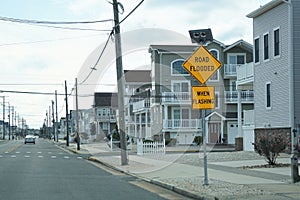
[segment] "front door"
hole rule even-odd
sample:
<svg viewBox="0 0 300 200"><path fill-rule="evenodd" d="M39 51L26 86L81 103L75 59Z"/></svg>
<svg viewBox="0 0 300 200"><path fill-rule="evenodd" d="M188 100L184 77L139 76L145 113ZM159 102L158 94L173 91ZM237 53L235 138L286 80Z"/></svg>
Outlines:
<svg viewBox="0 0 300 200"><path fill-rule="evenodd" d="M214 144L217 143L221 143L221 122L209 122L208 125L208 143Z"/></svg>

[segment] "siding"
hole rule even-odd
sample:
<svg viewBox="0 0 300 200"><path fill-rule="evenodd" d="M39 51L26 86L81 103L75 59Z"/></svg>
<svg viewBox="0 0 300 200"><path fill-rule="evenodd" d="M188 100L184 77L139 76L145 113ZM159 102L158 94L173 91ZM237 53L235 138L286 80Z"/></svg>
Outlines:
<svg viewBox="0 0 300 200"><path fill-rule="evenodd" d="M295 122L296 124L300 124L300 76L300 36L299 38L300 32L300 1L293 0L293 9L294 7L293 14L293 21L294 25L293 32L294 38L293 45L294 43L293 50L294 50L293 54L294 60L293 59L294 65L294 94L295 102L294 100L295 106Z"/></svg>
<svg viewBox="0 0 300 200"><path fill-rule="evenodd" d="M260 41L259 57L260 63L255 65L254 71L255 75L254 81L255 101L255 128L263 128L265 124L270 124L271 127L290 127L289 92L289 80L288 57L288 5L283 3L271 10L255 18L253 22L254 29L253 36L254 38L259 37ZM274 48L273 41L273 29L278 27L280 28L280 57L274 59L273 52ZM269 31L270 46L269 44L270 52L270 61L263 61L263 35ZM265 89L267 81L271 83L271 109L266 109Z"/></svg>

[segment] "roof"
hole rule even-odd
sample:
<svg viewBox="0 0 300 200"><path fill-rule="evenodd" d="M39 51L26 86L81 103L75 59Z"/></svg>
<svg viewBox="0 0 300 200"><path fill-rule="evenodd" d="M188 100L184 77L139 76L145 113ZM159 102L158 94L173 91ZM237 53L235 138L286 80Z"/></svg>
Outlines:
<svg viewBox="0 0 300 200"><path fill-rule="evenodd" d="M199 46L200 45L150 45L149 50L149 54L152 51L157 50L159 54L160 53L188 53L186 52L190 53L195 51ZM206 46L212 43L215 43L221 46L221 47L225 47L226 45L217 40L214 39L213 42L209 42L205 45L203 46Z"/></svg>
<svg viewBox="0 0 300 200"><path fill-rule="evenodd" d="M145 83L149 82L150 84L151 80L151 71L149 70L124 70L124 74L126 82L147 82Z"/></svg>
<svg viewBox="0 0 300 200"><path fill-rule="evenodd" d="M160 53L164 53L171 52L171 53L178 52L178 53L183 52L192 52L199 46L197 45L150 45L149 49L149 53L150 52L154 50L156 50Z"/></svg>
<svg viewBox="0 0 300 200"><path fill-rule="evenodd" d="M289 1L285 0L273 0L268 3L264 5L252 12L247 15L245 15L249 18L255 18L272 9L276 7L282 3L286 3Z"/></svg>
<svg viewBox="0 0 300 200"><path fill-rule="evenodd" d="M247 42L241 39L242 40L239 40L231 45L227 46L223 51L225 52L237 46L239 46L244 49L248 51L252 52L253 46Z"/></svg>
<svg viewBox="0 0 300 200"><path fill-rule="evenodd" d="M116 93L95 93L94 96L94 106L97 107L103 107L107 106L116 107L118 106L118 94Z"/></svg>

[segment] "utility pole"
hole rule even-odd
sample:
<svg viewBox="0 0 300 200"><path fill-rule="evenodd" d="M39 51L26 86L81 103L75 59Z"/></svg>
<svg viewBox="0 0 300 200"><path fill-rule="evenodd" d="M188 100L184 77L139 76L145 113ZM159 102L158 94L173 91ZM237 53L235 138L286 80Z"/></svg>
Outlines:
<svg viewBox="0 0 300 200"><path fill-rule="evenodd" d="M49 138L48 125L48 112L46 109L46 137ZM22 119L22 128L23 126L23 117Z"/></svg>
<svg viewBox="0 0 300 200"><path fill-rule="evenodd" d="M55 116L56 114L55 123L55 128L56 140L58 143L58 109L57 102L58 104L57 97L57 90L55 90L55 111L56 109L55 114L56 112Z"/></svg>
<svg viewBox="0 0 300 200"><path fill-rule="evenodd" d="M119 125L120 142L121 148L121 164L123 165L127 165L128 161L126 149L127 149L125 130L125 120L124 99L124 95L125 81L123 68L122 61L121 39L120 33L119 14L118 8L119 2L118 4L117 0L113 0L114 22L115 20L114 32L115 40L116 62L117 79L118 87L118 101L119 115L118 119Z"/></svg>
<svg viewBox="0 0 300 200"><path fill-rule="evenodd" d="M12 106L12 128L11 126L12 130L12 139L14 139L14 106Z"/></svg>
<svg viewBox="0 0 300 200"><path fill-rule="evenodd" d="M1 96L3 97L3 141L5 138L5 96Z"/></svg>
<svg viewBox="0 0 300 200"><path fill-rule="evenodd" d="M52 132L54 137L53 139L55 142L56 138L55 131L55 126L54 111L54 101L53 100L51 101L52 107Z"/></svg>
<svg viewBox="0 0 300 200"><path fill-rule="evenodd" d="M76 101L76 136L77 146L77 150L80 150L80 144L79 129L79 124L78 109L78 90L77 79L76 77L75 81Z"/></svg>
<svg viewBox="0 0 300 200"><path fill-rule="evenodd" d="M9 131L9 139L10 141L11 133L11 128L10 115L10 109L11 107L9 103L8 109L9 107L9 112L8 116L9 120L9 127L8 125Z"/></svg>
<svg viewBox="0 0 300 200"><path fill-rule="evenodd" d="M66 146L69 146L69 123L68 108L68 102L67 87L67 83L65 79L65 93L66 109L66 131L67 135L66 142Z"/></svg>

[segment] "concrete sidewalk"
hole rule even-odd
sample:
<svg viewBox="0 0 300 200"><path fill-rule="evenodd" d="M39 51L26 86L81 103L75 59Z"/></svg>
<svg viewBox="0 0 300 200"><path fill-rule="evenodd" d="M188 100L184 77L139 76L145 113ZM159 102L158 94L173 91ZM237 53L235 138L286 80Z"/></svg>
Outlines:
<svg viewBox="0 0 300 200"><path fill-rule="evenodd" d="M225 155L240 156L246 155L242 160L228 161L218 161L218 159L212 162L208 161L208 171L209 185L204 185L204 171L202 163L202 152L190 154L183 154L184 147L178 147L175 153L173 148L167 149L167 153L164 155L159 154L138 156L134 152L130 152L128 165L121 165L121 158L119 152L113 152L108 147L106 143L97 143L93 144L87 144L81 145L81 150L77 152L75 144L70 144L69 149L76 153L87 154L90 160L98 162L122 172L123 172L180 193L189 197L197 199L291 199L300 199L300 184L290 184L290 177L291 171L290 167L270 168L265 168L243 169L243 166L250 166L266 164L263 158L259 159L247 158L246 156L252 154L240 152L234 152L228 153ZM278 158L278 163L290 163L289 156ZM223 152L213 154L216 156L224 157Z"/></svg>

